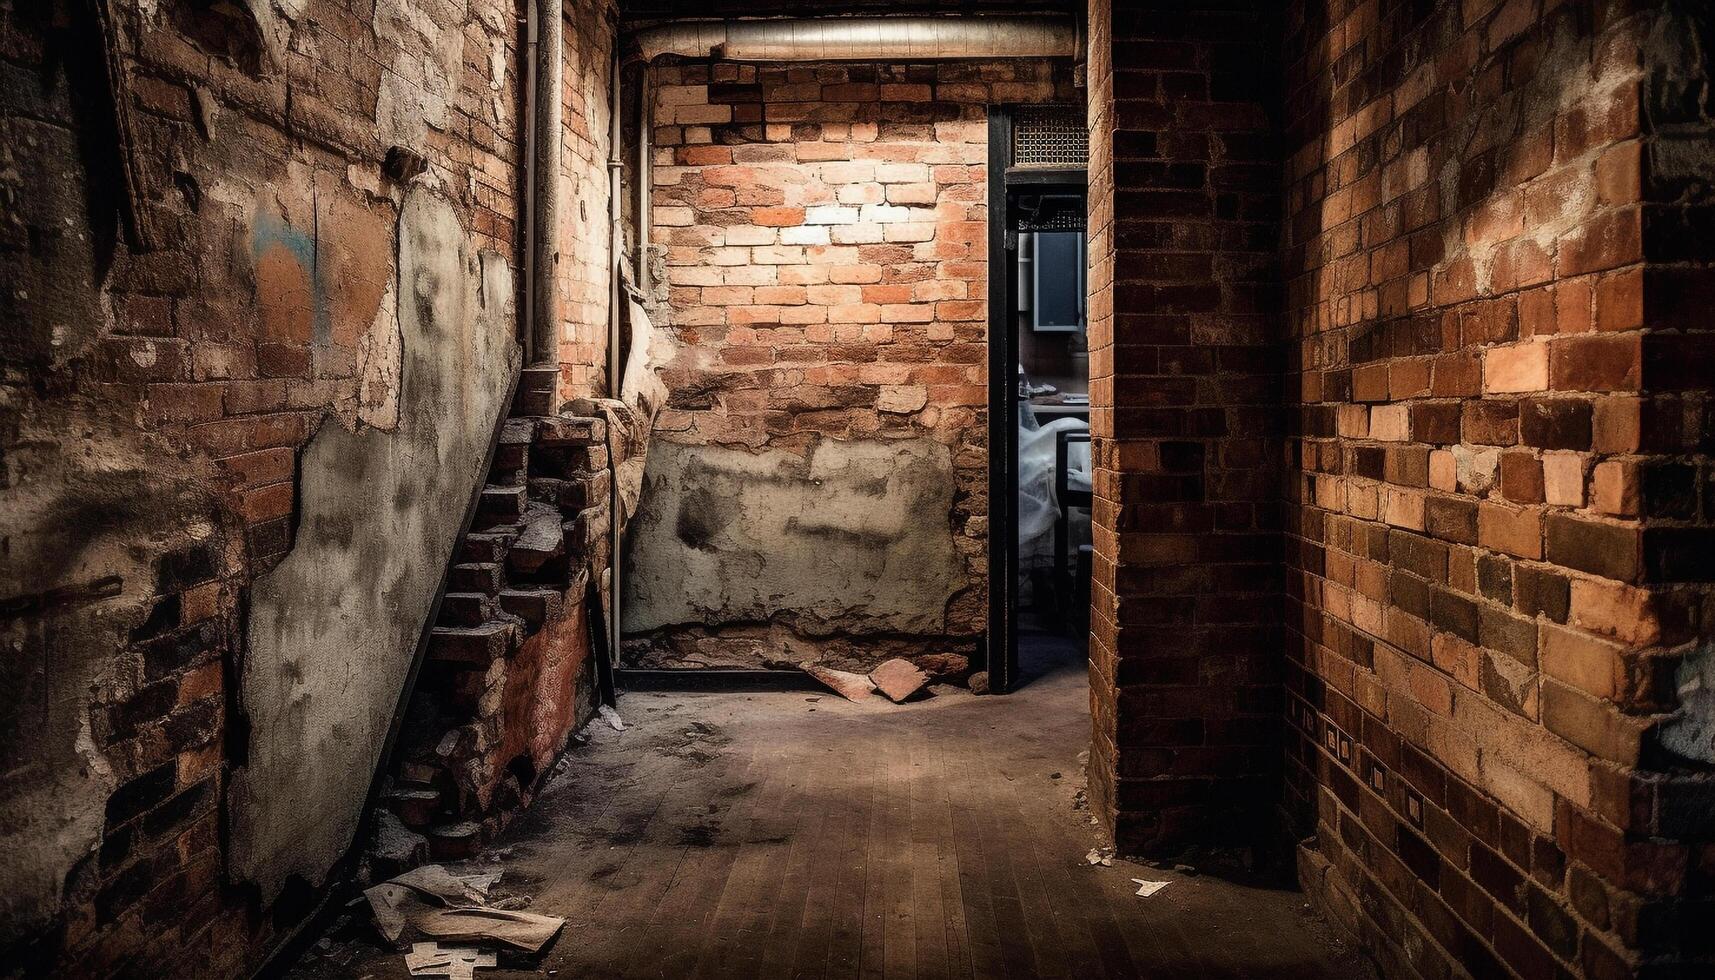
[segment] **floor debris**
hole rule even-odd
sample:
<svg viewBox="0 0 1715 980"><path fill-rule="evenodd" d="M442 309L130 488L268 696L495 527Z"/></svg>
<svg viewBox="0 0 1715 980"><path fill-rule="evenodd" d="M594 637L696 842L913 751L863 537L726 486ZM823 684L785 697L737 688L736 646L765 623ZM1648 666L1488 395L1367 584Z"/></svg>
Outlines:
<svg viewBox="0 0 1715 980"><path fill-rule="evenodd" d="M1134 894L1139 897L1149 898L1163 889L1171 882L1165 881L1155 881L1133 878L1132 882L1140 886Z"/></svg>
<svg viewBox="0 0 1715 980"><path fill-rule="evenodd" d="M616 710L610 706L604 704L598 707L598 714L616 731L625 731L626 727L624 721Z"/></svg>
<svg viewBox="0 0 1715 980"><path fill-rule="evenodd" d="M1093 866L1098 864L1105 867L1111 867L1113 863L1113 848L1091 848L1085 856L1086 863Z"/></svg>
<svg viewBox="0 0 1715 980"><path fill-rule="evenodd" d="M942 681L962 677L971 671L969 657L953 653L931 653L914 657L915 664L929 674L933 680Z"/></svg>
<svg viewBox="0 0 1715 980"><path fill-rule="evenodd" d="M863 675L810 663L805 663L800 665L805 672L831 690L850 701L863 703L874 697L875 685L870 678Z"/></svg>
<svg viewBox="0 0 1715 980"><path fill-rule="evenodd" d="M412 976L446 976L455 980L472 980L475 969L483 967L493 968L498 964L494 953L466 947L442 947L433 942L413 943L412 949L405 957L406 965Z"/></svg>
<svg viewBox="0 0 1715 980"><path fill-rule="evenodd" d="M868 678L879 691L895 703L903 703L919 692L929 681L929 675L915 664L902 658L893 658L882 663L869 673Z"/></svg>
<svg viewBox="0 0 1715 980"><path fill-rule="evenodd" d="M530 954L537 954L564 927L564 918L487 905L488 895L500 874L455 875L440 865L426 865L365 890L378 931L386 941L397 946L409 935L413 940L420 937L451 942L491 942Z"/></svg>

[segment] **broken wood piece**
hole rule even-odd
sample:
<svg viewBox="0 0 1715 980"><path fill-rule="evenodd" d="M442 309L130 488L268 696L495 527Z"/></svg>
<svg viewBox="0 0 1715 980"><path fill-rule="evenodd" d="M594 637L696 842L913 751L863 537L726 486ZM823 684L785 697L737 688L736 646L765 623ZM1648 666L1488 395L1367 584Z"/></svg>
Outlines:
<svg viewBox="0 0 1715 980"><path fill-rule="evenodd" d="M929 675L910 661L900 658L894 658L882 663L869 673L869 679L880 692L896 703L902 703L922 689L929 682Z"/></svg>
<svg viewBox="0 0 1715 980"><path fill-rule="evenodd" d="M872 698L877 687L870 678L863 675L810 663L805 663L800 665L803 670L819 682L848 700L861 703Z"/></svg>

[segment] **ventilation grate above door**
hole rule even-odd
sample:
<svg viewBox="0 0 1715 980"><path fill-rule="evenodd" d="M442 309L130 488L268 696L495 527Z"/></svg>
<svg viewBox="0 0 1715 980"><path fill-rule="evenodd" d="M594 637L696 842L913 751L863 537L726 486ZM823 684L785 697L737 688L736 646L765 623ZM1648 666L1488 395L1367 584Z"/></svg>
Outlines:
<svg viewBox="0 0 1715 980"><path fill-rule="evenodd" d="M1012 123L1013 140L1012 165L1020 167L1083 167L1088 163L1088 134L1084 108L1075 105L1028 105L1015 108Z"/></svg>

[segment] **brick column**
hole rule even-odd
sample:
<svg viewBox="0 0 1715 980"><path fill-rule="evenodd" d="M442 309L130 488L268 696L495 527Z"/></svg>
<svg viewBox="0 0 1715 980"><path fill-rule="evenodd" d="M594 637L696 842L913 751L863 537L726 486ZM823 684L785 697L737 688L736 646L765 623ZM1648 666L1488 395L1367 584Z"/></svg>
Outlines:
<svg viewBox="0 0 1715 980"><path fill-rule="evenodd" d="M1281 622L1277 466L1279 403L1275 263L1278 166L1266 98L1273 43L1262 18L1213 3L1099 2L1090 4L1090 332L1096 503L1092 633L1092 800L1127 851L1160 851L1191 842L1242 842L1266 826L1278 786Z"/></svg>

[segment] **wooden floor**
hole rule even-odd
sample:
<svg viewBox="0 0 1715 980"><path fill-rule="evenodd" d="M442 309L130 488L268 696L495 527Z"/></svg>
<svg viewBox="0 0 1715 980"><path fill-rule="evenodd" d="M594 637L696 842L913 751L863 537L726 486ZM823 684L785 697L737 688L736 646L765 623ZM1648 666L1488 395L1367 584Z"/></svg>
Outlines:
<svg viewBox="0 0 1715 980"><path fill-rule="evenodd" d="M1088 740L1087 687L1080 663L1038 653L1037 677L1012 696L978 698L961 691L907 706L860 706L817 693L630 693L619 706L630 727L622 734L597 722L590 743L573 751L543 798L502 840L503 890L532 896L532 909L568 917L565 933L530 970L480 970L478 977L720 978L1111 977L1357 978L1369 975L1305 908L1299 894L1117 862L1112 867L1090 866L1082 858L1099 840L1080 802L1080 755ZM299 978L405 976L401 956L373 945L361 916L337 930L293 972ZM1133 877L1172 882L1152 898L1136 898Z"/></svg>

